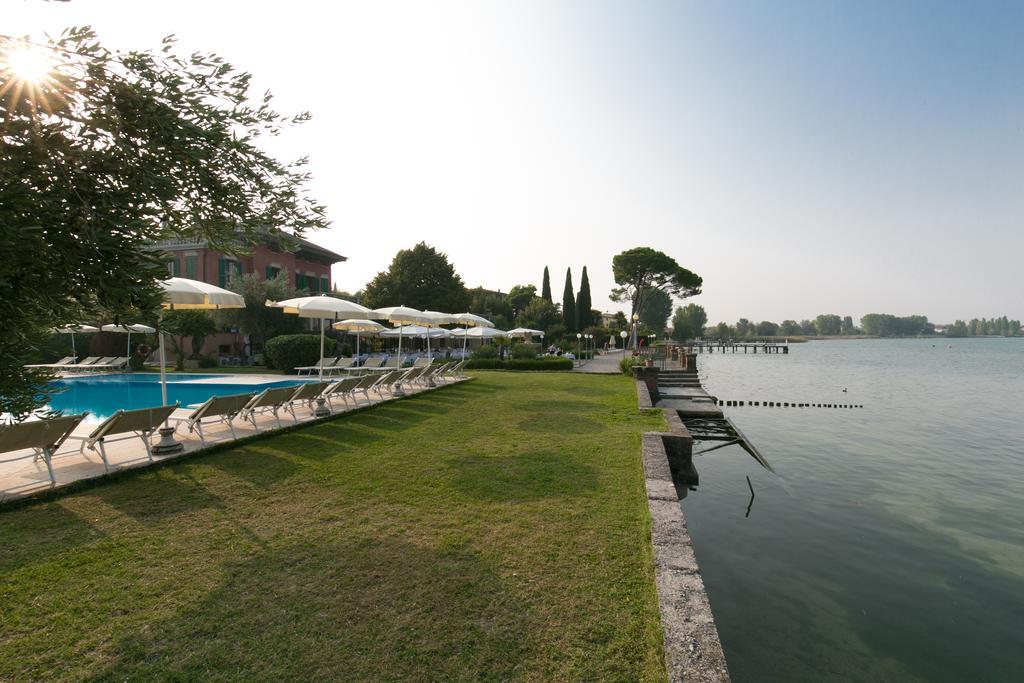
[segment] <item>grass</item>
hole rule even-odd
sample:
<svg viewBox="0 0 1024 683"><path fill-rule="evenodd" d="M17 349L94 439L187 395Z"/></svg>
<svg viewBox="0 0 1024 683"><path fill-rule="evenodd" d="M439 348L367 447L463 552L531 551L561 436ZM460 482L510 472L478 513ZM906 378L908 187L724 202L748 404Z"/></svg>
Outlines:
<svg viewBox="0 0 1024 683"><path fill-rule="evenodd" d="M638 413L632 383L617 375L480 373L469 383L374 408L345 418L127 477L65 497L0 512L0 680L70 680L407 679L426 680L571 679L664 680L663 655L640 456L640 432L663 428L661 415Z"/></svg>

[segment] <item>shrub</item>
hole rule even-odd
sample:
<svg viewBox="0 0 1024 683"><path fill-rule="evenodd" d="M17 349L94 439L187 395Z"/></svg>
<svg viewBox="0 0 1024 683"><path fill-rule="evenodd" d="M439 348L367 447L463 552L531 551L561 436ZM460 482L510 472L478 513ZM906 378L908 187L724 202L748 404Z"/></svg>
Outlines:
<svg viewBox="0 0 1024 683"><path fill-rule="evenodd" d="M483 345L472 352L472 359L490 360L498 358L498 351L496 346L492 345Z"/></svg>
<svg viewBox="0 0 1024 683"><path fill-rule="evenodd" d="M569 359L558 357L549 357L544 359L514 359L503 361L496 359L473 359L467 362L465 369L525 371L557 371L572 370L573 362Z"/></svg>
<svg viewBox="0 0 1024 683"><path fill-rule="evenodd" d="M532 360L537 358L539 351L537 345L530 343L521 343L517 344L514 344L511 349L511 356L513 359Z"/></svg>
<svg viewBox="0 0 1024 683"><path fill-rule="evenodd" d="M208 355L203 355L198 360L198 368L214 368L219 366L219 359Z"/></svg>
<svg viewBox="0 0 1024 683"><path fill-rule="evenodd" d="M632 368L635 366L642 366L644 363L644 358L640 356L625 356L620 362L619 366L622 373L631 376L633 375Z"/></svg>
<svg viewBox="0 0 1024 683"><path fill-rule="evenodd" d="M297 335L280 335L267 341L264 347L264 353L269 367L279 369L287 373L293 373L296 367L309 366L316 364L320 357L320 335L304 334ZM334 356L335 341L331 339L324 339L324 356L329 357Z"/></svg>

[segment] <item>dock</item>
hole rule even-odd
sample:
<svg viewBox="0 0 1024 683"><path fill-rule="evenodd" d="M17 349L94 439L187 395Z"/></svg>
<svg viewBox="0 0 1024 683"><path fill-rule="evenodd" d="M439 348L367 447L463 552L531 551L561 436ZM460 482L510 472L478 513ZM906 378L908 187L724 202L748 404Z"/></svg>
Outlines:
<svg viewBox="0 0 1024 683"><path fill-rule="evenodd" d="M712 353L716 350L720 353L756 353L769 354L789 354L789 344L784 342L748 341L740 342L725 340L708 341L699 341L689 342L684 345L690 353Z"/></svg>

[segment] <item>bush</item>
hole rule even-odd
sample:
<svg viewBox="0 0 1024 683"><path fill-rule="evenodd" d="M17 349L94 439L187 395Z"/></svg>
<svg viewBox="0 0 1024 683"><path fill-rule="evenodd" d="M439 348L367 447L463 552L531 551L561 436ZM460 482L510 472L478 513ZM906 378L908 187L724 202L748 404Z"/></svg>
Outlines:
<svg viewBox="0 0 1024 683"><path fill-rule="evenodd" d="M514 359L503 361L496 359L473 359L467 362L465 369L525 371L562 371L573 369L573 360L559 357L548 357L543 359Z"/></svg>
<svg viewBox="0 0 1024 683"><path fill-rule="evenodd" d="M620 362L619 366L622 373L631 376L633 375L632 368L635 366L643 366L645 359L641 356L625 356Z"/></svg>
<svg viewBox="0 0 1024 683"><path fill-rule="evenodd" d="M497 359L498 357L498 351L496 346L492 345L483 345L472 352L472 359L488 360Z"/></svg>
<svg viewBox="0 0 1024 683"><path fill-rule="evenodd" d="M288 373L294 372L296 367L309 366L315 365L320 360L320 335L304 334L297 335L281 335L268 340L264 347L264 352L269 368L276 368ZM329 338L324 340L324 356L329 357L334 356L336 343Z"/></svg>
<svg viewBox="0 0 1024 683"><path fill-rule="evenodd" d="M219 366L219 359L208 355L203 355L198 360L198 368L214 368Z"/></svg>
<svg viewBox="0 0 1024 683"><path fill-rule="evenodd" d="M539 353L539 349L537 345L530 343L520 343L518 344L514 344L511 349L511 356L513 359L532 360L536 359Z"/></svg>

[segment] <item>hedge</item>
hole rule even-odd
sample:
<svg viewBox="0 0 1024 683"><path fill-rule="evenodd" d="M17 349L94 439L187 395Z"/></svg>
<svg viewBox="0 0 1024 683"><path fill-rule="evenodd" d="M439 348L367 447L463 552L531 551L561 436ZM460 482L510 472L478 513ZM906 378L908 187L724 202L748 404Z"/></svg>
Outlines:
<svg viewBox="0 0 1024 683"><path fill-rule="evenodd" d="M268 367L279 369L287 373L293 373L296 367L311 366L316 364L320 358L320 335L298 334L296 335L279 335L267 341L264 347L264 352L268 362ZM324 342L324 356L329 358L334 356L336 343L333 339L327 338Z"/></svg>
<svg viewBox="0 0 1024 683"><path fill-rule="evenodd" d="M512 359L504 361L495 359L473 359L468 361L465 367L467 369L527 371L558 371L571 370L573 366L573 360L565 358L557 357L558 358L532 360L524 359Z"/></svg>

